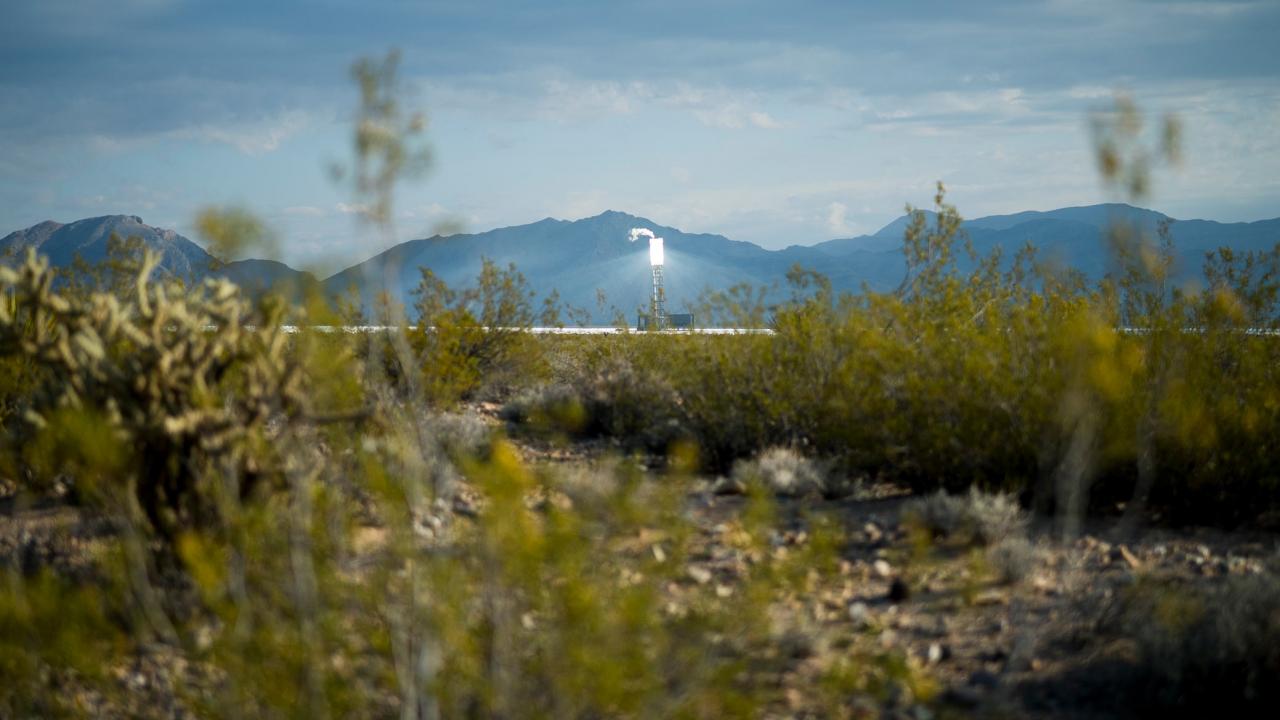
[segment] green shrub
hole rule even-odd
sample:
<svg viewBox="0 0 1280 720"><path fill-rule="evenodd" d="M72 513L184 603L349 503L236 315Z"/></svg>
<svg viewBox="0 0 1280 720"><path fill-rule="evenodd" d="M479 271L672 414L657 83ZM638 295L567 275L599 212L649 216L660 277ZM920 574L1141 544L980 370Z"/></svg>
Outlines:
<svg viewBox="0 0 1280 720"><path fill-rule="evenodd" d="M1135 708L1157 716L1174 710L1180 713L1224 713L1235 716L1262 716L1280 700L1274 680L1280 672L1280 584L1273 576L1231 576L1210 587L1194 589L1149 579L1132 587L1104 619L1102 630L1131 640L1136 646L1135 669L1123 699Z"/></svg>
<svg viewBox="0 0 1280 720"><path fill-rule="evenodd" d="M259 309L265 324L254 331L243 326L250 308L230 283L211 281L194 293L175 292L149 280L159 257L145 253L129 297L97 292L70 296L55 290L55 277L47 262L31 253L19 268L0 267L0 290L12 300L0 310L0 354L9 362L38 366L37 384L29 388L24 417L28 430L6 434L9 465L19 457L40 483L70 470L81 493L103 500L121 500L142 510L153 529L169 535L190 524L209 522L216 506L199 479L213 467L230 478L240 496L248 495L273 474L271 453L266 452L270 421L294 422L315 419L316 400L325 396L307 386L302 354L292 351L280 323L285 306L270 303Z"/></svg>
<svg viewBox="0 0 1280 720"><path fill-rule="evenodd" d="M419 364L423 391L432 402L447 404L475 396L502 397L543 372L540 345L529 332L535 319L532 303L533 296L523 275L512 265L503 269L485 258L474 288L453 291L428 268L421 268L422 278L414 292L418 329L409 336ZM544 313L555 312L554 303Z"/></svg>
<svg viewBox="0 0 1280 720"><path fill-rule="evenodd" d="M1024 536L1028 525L1028 517L1011 495L985 493L974 488L964 495L949 495L942 491L910 502L903 510L904 522L926 533L932 538L987 546Z"/></svg>
<svg viewBox="0 0 1280 720"><path fill-rule="evenodd" d="M827 476L822 467L790 448L778 447L764 450L756 459L739 461L734 467L733 479L745 485L757 482L773 493L785 496L802 496L808 494L824 494L828 488Z"/></svg>

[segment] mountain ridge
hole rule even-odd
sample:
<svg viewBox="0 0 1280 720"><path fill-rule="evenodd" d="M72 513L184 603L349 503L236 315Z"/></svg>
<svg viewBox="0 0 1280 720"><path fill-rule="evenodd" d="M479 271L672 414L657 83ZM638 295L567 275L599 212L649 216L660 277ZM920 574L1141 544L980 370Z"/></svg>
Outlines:
<svg viewBox="0 0 1280 720"><path fill-rule="evenodd" d="M797 264L827 274L836 290L888 290L900 283L905 267L901 253L902 233L911 218L905 214L871 234L773 250L713 233L688 233L637 215L610 209L590 217L571 220L548 217L522 225L510 225L485 231L407 240L321 280L278 261L249 259L220 264L198 245L172 230L146 225L138 215L109 215L63 223L48 220L0 238L0 253L15 253L32 246L58 265L68 265L77 253L92 263L103 258L109 234L135 235L162 254L162 271L182 278L228 277L254 295L283 282L295 293L305 286L336 297L354 286L368 307L383 290L408 307L424 265L454 288L471 284L485 256L505 266L512 262L542 297L556 290L565 302L592 312L594 322L608 321L618 310L628 315L648 299L650 273L644 243L632 244L627 237L631 227L647 228L666 239L666 278L669 306L673 311L694 307L704 289L723 290L743 282L759 286L780 285L789 269ZM1238 223L1194 219L1178 220L1157 211L1121 204L1105 204L987 216L966 220L962 227L980 255L1000 247L1007 257L1029 241L1038 247L1040 257L1099 277L1109 269L1105 228L1119 218L1150 232L1167 222L1185 276L1197 274L1204 253L1223 244L1238 251L1267 250L1280 240L1280 218ZM605 303L597 304L598 288L605 292Z"/></svg>

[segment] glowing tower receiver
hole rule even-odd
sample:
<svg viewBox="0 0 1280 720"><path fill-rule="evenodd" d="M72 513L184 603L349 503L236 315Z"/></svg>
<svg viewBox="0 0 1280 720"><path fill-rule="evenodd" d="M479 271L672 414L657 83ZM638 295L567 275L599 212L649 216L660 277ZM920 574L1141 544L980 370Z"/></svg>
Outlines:
<svg viewBox="0 0 1280 720"><path fill-rule="evenodd" d="M652 277L651 314L658 329L666 328L665 294L663 284L663 273L664 255L663 238L656 237L649 240L649 251Z"/></svg>
<svg viewBox="0 0 1280 720"><path fill-rule="evenodd" d="M648 236L652 283L650 310L650 316L654 329L663 329L667 324L667 317L665 309L665 295L663 287L663 277L664 251L663 238L655 236L652 231L642 228L633 228L630 232L629 237L632 242L642 236Z"/></svg>

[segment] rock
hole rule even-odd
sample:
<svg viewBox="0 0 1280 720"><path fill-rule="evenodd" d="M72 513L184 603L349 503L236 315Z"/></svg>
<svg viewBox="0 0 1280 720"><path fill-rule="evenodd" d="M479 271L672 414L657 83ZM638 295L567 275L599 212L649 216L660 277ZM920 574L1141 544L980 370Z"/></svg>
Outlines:
<svg viewBox="0 0 1280 720"><path fill-rule="evenodd" d="M886 649L892 649L897 644L898 638L896 631L889 629L881 633L879 637L879 641L882 648Z"/></svg>
<svg viewBox="0 0 1280 720"><path fill-rule="evenodd" d="M856 628L861 629L867 629L872 623L872 619L869 607L863 602L855 602L850 604L847 611L849 618Z"/></svg>
<svg viewBox="0 0 1280 720"><path fill-rule="evenodd" d="M1123 545L1118 545L1113 552L1113 559L1119 561L1125 562L1130 568L1135 570L1139 569L1142 564L1138 557L1131 552L1127 546Z"/></svg>
<svg viewBox="0 0 1280 720"><path fill-rule="evenodd" d="M1001 605L1008 604L1009 600L1005 594L997 590L991 590L977 594L973 599L973 604L977 606Z"/></svg>
<svg viewBox="0 0 1280 720"><path fill-rule="evenodd" d="M925 658L929 664L937 664L950 657L951 653L949 647L937 642L929 644L925 656Z"/></svg>
<svg viewBox="0 0 1280 720"><path fill-rule="evenodd" d="M725 477L720 477L715 480L711 487L711 492L716 495L743 495L746 491L746 485L741 481L733 478Z"/></svg>
<svg viewBox="0 0 1280 720"><path fill-rule="evenodd" d="M686 571L688 576L700 585L704 585L710 582L712 578L712 574L707 568L697 565L690 565Z"/></svg>
<svg viewBox="0 0 1280 720"><path fill-rule="evenodd" d="M878 577L887 578L893 574L893 568L885 559L877 559L873 564L872 569Z"/></svg>
<svg viewBox="0 0 1280 720"><path fill-rule="evenodd" d="M887 596L891 603L899 603L908 599L910 595L910 589L906 582L899 578L894 578L890 586Z"/></svg>
<svg viewBox="0 0 1280 720"><path fill-rule="evenodd" d="M883 539L884 534L880 527L875 522L869 522L864 525L863 532L867 537L867 541L873 544L878 543Z"/></svg>

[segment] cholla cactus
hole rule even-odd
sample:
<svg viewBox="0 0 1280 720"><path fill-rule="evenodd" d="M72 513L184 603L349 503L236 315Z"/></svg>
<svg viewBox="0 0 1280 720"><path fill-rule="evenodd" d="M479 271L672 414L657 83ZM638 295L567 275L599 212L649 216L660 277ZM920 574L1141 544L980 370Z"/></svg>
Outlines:
<svg viewBox="0 0 1280 720"><path fill-rule="evenodd" d="M288 352L288 340L280 324L284 307L264 304L259 328L245 327L251 308L235 286L224 280L208 280L194 292L176 293L148 280L160 258L149 250L144 257L131 293L122 299L108 293L94 293L79 299L58 292L49 262L31 251L17 268L0 267L0 290L7 298L0 310L0 356L21 356L43 369L45 381L33 390L24 417L37 433L61 411L87 411L104 418L122 448L134 455L111 483L131 491L154 528L168 535L184 523L206 519L211 507L198 485L201 471L214 465L237 480L240 495L249 493L266 472L260 454L251 451L252 439L262 439L269 417L300 418L308 413L308 400L298 359Z"/></svg>

